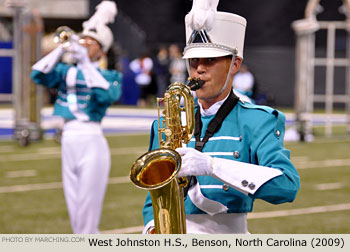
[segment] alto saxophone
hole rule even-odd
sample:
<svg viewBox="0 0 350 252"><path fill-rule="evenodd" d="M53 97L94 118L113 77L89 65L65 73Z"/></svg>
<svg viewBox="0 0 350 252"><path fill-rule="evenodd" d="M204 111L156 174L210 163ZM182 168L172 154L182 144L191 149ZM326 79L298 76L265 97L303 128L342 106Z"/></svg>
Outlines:
<svg viewBox="0 0 350 252"><path fill-rule="evenodd" d="M179 82L172 83L167 89L163 98L157 98L158 118L159 125L158 129L159 141L159 149L154 150L146 153L137 159L133 164L130 173L130 179L136 186L142 189L149 190L152 202L155 226L155 232L158 234L186 234L186 224L184 206L183 188L187 185L187 181L186 177L176 177L181 167L181 157L175 149L189 142L192 137L194 129L194 100L191 91L199 88L205 83L201 80L197 79L189 79L189 86ZM186 119L186 125L182 125L181 115L185 111ZM160 116L160 102L164 103L163 117ZM183 97L184 103L184 109L180 105L181 97Z"/></svg>

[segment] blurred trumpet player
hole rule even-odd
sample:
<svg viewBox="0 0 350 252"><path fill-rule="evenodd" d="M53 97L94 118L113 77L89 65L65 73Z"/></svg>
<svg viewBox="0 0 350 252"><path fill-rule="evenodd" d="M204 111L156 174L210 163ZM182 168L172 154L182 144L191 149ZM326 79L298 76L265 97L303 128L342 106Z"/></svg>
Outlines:
<svg viewBox="0 0 350 252"><path fill-rule="evenodd" d="M109 1L103 1L96 8L96 12L89 20L83 23L83 31L79 37L67 28L63 28L56 37L60 43L56 49L33 65L31 77L35 83L43 85L49 88L57 88L58 92L54 107L54 114L62 117L64 121L61 145L62 143L62 176L64 193L72 227L74 233L99 233L98 229L110 168L110 152L108 144L104 136L100 123L104 116L108 107L120 98L122 74L114 70L101 70L98 66L98 60L107 53L113 42L113 34L107 24L113 22L117 11L115 2ZM61 57L68 52L77 64L68 64L60 62Z"/></svg>

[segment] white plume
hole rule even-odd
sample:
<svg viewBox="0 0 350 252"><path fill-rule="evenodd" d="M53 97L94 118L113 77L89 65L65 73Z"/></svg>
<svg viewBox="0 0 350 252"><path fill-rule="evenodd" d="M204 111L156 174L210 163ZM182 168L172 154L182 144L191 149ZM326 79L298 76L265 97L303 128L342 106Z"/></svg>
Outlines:
<svg viewBox="0 0 350 252"><path fill-rule="evenodd" d="M191 11L186 15L185 20L186 24L191 26L190 27L194 30L199 30L204 29L209 32L212 28L214 24L215 20L215 13L216 13L219 0L193 0L193 3Z"/></svg>
<svg viewBox="0 0 350 252"><path fill-rule="evenodd" d="M96 11L91 18L83 23L83 27L84 29L88 27L95 27L101 25L106 25L109 23L113 23L117 14L117 6L115 2L113 1L103 1L98 5L95 7Z"/></svg>

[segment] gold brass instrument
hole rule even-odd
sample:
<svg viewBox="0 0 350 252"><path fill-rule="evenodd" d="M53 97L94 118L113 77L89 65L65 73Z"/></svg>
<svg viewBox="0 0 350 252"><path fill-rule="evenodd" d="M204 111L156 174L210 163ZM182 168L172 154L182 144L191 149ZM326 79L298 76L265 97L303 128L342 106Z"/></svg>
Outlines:
<svg viewBox="0 0 350 252"><path fill-rule="evenodd" d="M77 36L75 32L70 28L67 26L61 26L57 28L54 35L54 41L56 44L60 44L65 47L69 47L72 40L72 39L77 40Z"/></svg>
<svg viewBox="0 0 350 252"><path fill-rule="evenodd" d="M158 132L159 136L159 149L148 152L137 159L132 166L130 173L130 178L137 187L150 191L152 202L155 225L155 230L157 234L186 234L186 225L183 194L183 187L187 186L187 181L186 177L176 178L181 166L181 156L174 150L182 145L182 143L188 143L192 137L194 129L194 100L189 87L179 82L175 82L169 86L164 95L164 98L157 98L159 128ZM186 117L186 125L182 125L181 115L184 110ZM160 115L160 103L164 102L163 120ZM182 96L184 100L184 108L181 108L180 102Z"/></svg>

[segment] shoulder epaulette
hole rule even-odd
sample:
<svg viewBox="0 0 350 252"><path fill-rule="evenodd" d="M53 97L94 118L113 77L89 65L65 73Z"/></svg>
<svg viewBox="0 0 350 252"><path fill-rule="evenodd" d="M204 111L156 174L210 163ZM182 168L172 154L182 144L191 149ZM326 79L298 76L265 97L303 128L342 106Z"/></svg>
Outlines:
<svg viewBox="0 0 350 252"><path fill-rule="evenodd" d="M271 114L275 114L276 116L278 115L278 111L270 107L261 105L258 105L246 102L242 103L243 102L239 102L238 104L243 107L249 109L255 109L262 110L266 112Z"/></svg>

